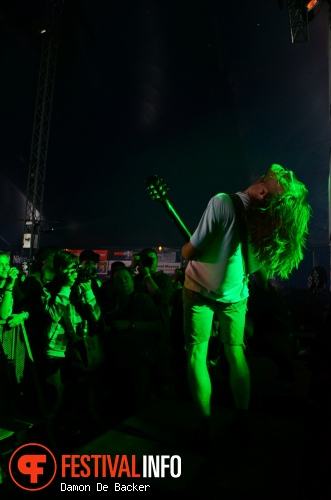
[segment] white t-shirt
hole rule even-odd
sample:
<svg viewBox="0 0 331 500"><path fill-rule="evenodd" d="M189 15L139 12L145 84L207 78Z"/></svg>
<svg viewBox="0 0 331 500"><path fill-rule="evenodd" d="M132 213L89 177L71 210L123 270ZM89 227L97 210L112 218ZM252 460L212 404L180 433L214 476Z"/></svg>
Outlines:
<svg viewBox="0 0 331 500"><path fill-rule="evenodd" d="M243 260L238 224L236 222L236 212L230 197L223 192L212 197L197 227L190 240L193 246L198 250L197 258L190 261L186 269L185 288L198 292L207 297L221 302L230 303L238 302L248 297L247 277L245 273L245 266ZM242 193L238 193L242 199L246 207L249 202L249 197Z"/></svg>

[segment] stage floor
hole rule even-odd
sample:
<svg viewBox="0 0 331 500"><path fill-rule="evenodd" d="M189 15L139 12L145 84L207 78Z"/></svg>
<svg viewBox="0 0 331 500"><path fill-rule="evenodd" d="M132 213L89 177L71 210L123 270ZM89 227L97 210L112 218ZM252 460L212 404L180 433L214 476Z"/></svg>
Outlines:
<svg viewBox="0 0 331 500"><path fill-rule="evenodd" d="M267 357L254 355L251 361L252 395L248 417L249 443L231 437L226 429L235 414L226 377L217 368L212 375L214 390L212 409L212 421L215 438L215 446L212 452L201 449L195 441L195 431L199 423L190 397L178 399L158 399L141 411L104 423L103 431L84 441L84 436L76 443L63 441L59 443L60 454L90 455L135 456L137 470L141 472L143 456L180 456L181 472L179 478L171 477L166 470L166 477L161 477L88 479L94 492L98 481L108 485L108 494L116 493L115 482L123 486L130 484L147 485L151 496L160 494L202 497L209 496L227 499L241 499L245 498L272 499L282 497L301 500L320 499L328 498L327 490L330 486L330 446L331 442L330 421L330 371L325 364L322 370L316 370L316 362L309 356L299 356L294 361L295 379L293 384L282 384L276 380L277 368ZM24 492L20 492L14 484L7 480L1 493L1 498L11 498L19 493L25 498ZM27 441L33 439L42 441L42 430L37 427L27 437ZM51 489L60 494L59 478ZM114 413L111 396L108 401L109 415ZM184 438L190 430L194 433L190 441Z"/></svg>

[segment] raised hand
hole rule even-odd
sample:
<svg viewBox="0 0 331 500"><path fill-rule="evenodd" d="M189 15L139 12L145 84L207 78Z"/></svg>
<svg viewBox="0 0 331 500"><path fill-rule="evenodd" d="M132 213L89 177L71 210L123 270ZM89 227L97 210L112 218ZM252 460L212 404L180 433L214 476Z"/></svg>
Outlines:
<svg viewBox="0 0 331 500"><path fill-rule="evenodd" d="M70 268L63 271L64 282L63 280L63 286L68 286L71 288L75 282L78 276L78 273L76 268Z"/></svg>
<svg viewBox="0 0 331 500"><path fill-rule="evenodd" d="M139 264L141 259L141 258L139 254L140 253L134 252L133 251L132 262L130 267L135 270Z"/></svg>
<svg viewBox="0 0 331 500"><path fill-rule="evenodd" d="M82 294L86 294L88 292L92 289L91 284L91 280L88 280L88 281L81 283L80 283L78 287L80 291Z"/></svg>
<svg viewBox="0 0 331 500"><path fill-rule="evenodd" d="M12 289L19 274L19 270L15 267L11 267L8 272L8 276L6 280L6 287Z"/></svg>

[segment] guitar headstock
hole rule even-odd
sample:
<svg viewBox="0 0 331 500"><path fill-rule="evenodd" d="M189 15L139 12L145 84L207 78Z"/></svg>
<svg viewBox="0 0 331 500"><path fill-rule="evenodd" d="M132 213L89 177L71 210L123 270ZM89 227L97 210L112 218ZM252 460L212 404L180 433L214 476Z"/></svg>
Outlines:
<svg viewBox="0 0 331 500"><path fill-rule="evenodd" d="M167 196L168 188L161 178L160 178L156 175L150 175L146 180L147 191L148 191L153 201L154 200L162 201L166 200Z"/></svg>

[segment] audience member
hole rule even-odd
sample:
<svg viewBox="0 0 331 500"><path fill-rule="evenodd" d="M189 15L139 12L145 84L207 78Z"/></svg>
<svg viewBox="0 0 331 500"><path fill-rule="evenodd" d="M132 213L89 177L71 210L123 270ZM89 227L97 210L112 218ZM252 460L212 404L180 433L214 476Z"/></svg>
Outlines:
<svg viewBox="0 0 331 500"><path fill-rule="evenodd" d="M185 268L180 267L175 269L173 280L173 289L174 293L177 289L183 290L182 289L184 285L185 277Z"/></svg>
<svg viewBox="0 0 331 500"><path fill-rule="evenodd" d="M45 268L26 279L27 285L25 302L30 306L29 311L34 310L34 323L38 321L39 315L40 326L38 331L40 346L39 352L43 357L42 368L44 372L44 380L52 388L54 396L49 409L59 417L59 421L74 433L83 428L90 423L95 425L95 409L93 395L93 387L94 379L93 374L80 369L74 365L70 356L73 351L71 347L78 342L82 337L90 334L91 330L96 331L96 324L100 318L100 310L91 286L91 279L79 281L78 272L80 268L78 259L73 253L61 250L54 253L50 252L47 258L43 260ZM54 277L50 282L45 276L50 276L54 273ZM53 270L51 262L51 256L53 256ZM38 292L37 284L41 285Z"/></svg>
<svg viewBox="0 0 331 500"><path fill-rule="evenodd" d="M102 310L108 307L110 302L112 298L113 291L113 287L114 275L117 269L124 268L126 268L124 262L120 261L114 261L111 265L110 271L110 275L108 280L103 282L100 288L99 296L99 300L100 304Z"/></svg>
<svg viewBox="0 0 331 500"><path fill-rule="evenodd" d="M46 312L46 308L50 306L51 292L50 287L55 275L55 271L53 265L53 259L55 254L59 249L55 246L43 246L37 252L30 269L30 275L26 277L21 289L25 295L22 299L22 306L29 312L29 317L26 323L26 329L33 358L34 367L44 396L47 409L51 411L59 406L59 397L56 383L55 383L60 364L60 358L51 358L46 355L47 345L47 340L46 331L49 321L49 316ZM34 405L36 388L34 383L32 369L28 360L25 367L23 386L23 392L25 405L31 405L30 410L35 411Z"/></svg>
<svg viewBox="0 0 331 500"><path fill-rule="evenodd" d="M153 392L155 379L154 375L160 356L158 349L158 339L161 329L161 322L156 305L148 294L135 291L133 278L129 269L118 267L113 276L113 293L103 312L106 329L106 342L109 364L109 371L108 380L112 381L112 386L116 392L116 396L121 399L122 406L126 403L132 403L131 410L144 407L151 399Z"/></svg>
<svg viewBox="0 0 331 500"><path fill-rule="evenodd" d="M41 342L42 334L47 325L42 322L44 306L43 294L46 293L55 276L53 264L53 259L55 254L59 249L55 246L43 246L36 253L35 259L31 265L29 276L25 280L22 289L24 296L22 300L29 312L29 318L26 325L29 335L29 339L33 352L33 356L39 358L39 354L44 355L44 347Z"/></svg>
<svg viewBox="0 0 331 500"><path fill-rule="evenodd" d="M98 292L95 285L102 286L102 281L98 278L96 266L100 259L100 255L92 250L83 250L79 256L79 260L82 266L83 270L80 275L87 280L91 278L92 284L92 288L95 294Z"/></svg>
<svg viewBox="0 0 331 500"><path fill-rule="evenodd" d="M6 252L0 251L0 362L1 366L0 407L0 416L14 412L16 407L16 401L19 391L19 385L22 381L25 356L25 347L20 326L28 317L28 313L20 308L21 288L21 277L17 268L10 266L10 256Z"/></svg>
<svg viewBox="0 0 331 500"><path fill-rule="evenodd" d="M171 366L171 355L169 338L171 309L173 294L173 285L171 277L162 271L157 271L158 261L158 253L152 248L144 248L140 253L134 254L133 258L132 267L137 269L138 273L134 277L134 285L137 292L147 293L151 297L158 308L162 324L162 329L160 337L160 351L162 356L159 363L160 371L161 385L163 385L165 394L172 391L173 387L173 376Z"/></svg>
<svg viewBox="0 0 331 500"><path fill-rule="evenodd" d="M83 337L97 334L101 311L91 285L94 279L79 275L79 268L77 256L69 252L62 251L55 254L54 259L54 267L56 276L52 284L52 295L55 299L55 303L58 308L55 317L51 317L51 322L48 328L48 356L63 357L60 374L63 387L63 410L65 414L67 428L77 431L78 429L91 431L98 425L97 409L94 394L97 386L96 373L86 370L82 367L76 365L73 346L80 347L82 360L86 359L85 344L81 341Z"/></svg>

